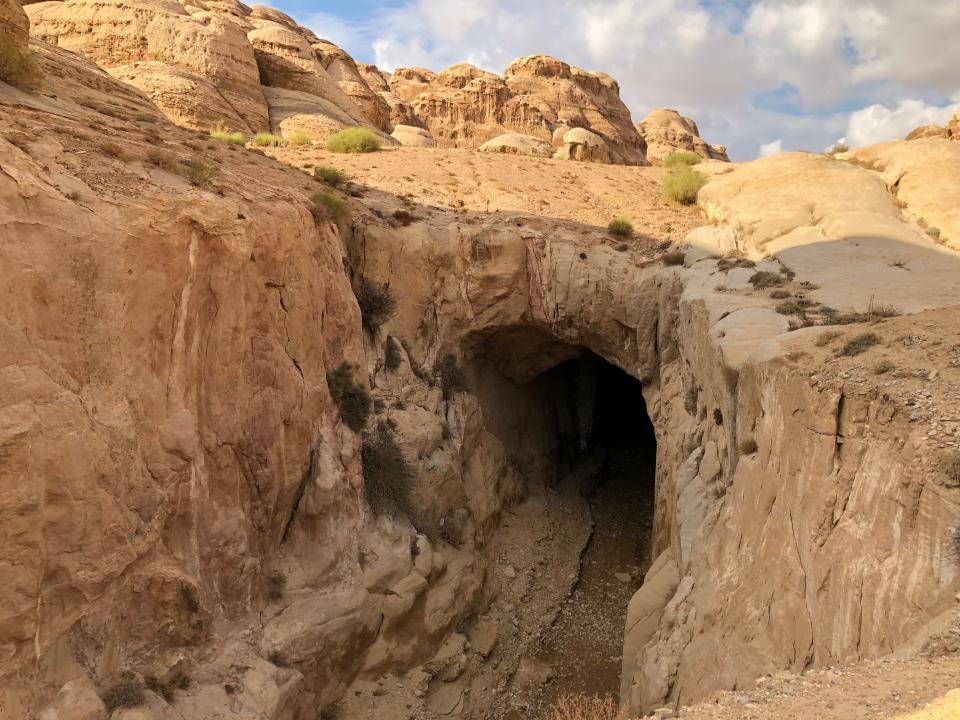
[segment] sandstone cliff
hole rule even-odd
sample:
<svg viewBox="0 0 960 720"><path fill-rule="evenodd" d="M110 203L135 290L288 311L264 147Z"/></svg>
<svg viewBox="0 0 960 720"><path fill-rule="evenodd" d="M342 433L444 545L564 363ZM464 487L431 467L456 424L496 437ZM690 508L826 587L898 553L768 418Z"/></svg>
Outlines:
<svg viewBox="0 0 960 720"><path fill-rule="evenodd" d="M636 127L647 143L647 157L652 161L661 161L674 151L684 151L693 152L706 159L729 161L725 147L718 145L711 145L701 138L696 123L690 118L681 116L676 110L661 108L654 110L644 119Z"/></svg>

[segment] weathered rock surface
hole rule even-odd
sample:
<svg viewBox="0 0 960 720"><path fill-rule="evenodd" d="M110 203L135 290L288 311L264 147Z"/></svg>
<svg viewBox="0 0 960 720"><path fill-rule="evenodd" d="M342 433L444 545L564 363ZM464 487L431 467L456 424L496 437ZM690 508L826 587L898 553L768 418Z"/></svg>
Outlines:
<svg viewBox="0 0 960 720"><path fill-rule="evenodd" d="M514 133L508 133L497 137L481 145L478 149L482 152L537 156L542 157L549 157L554 153L551 145L545 141L531 136Z"/></svg>
<svg viewBox="0 0 960 720"><path fill-rule="evenodd" d="M696 123L690 118L682 116L674 109L656 108L646 118L635 126L647 142L647 158L653 162L661 161L671 153L677 151L693 152L706 159L729 161L725 147L718 145L711 145L701 138Z"/></svg>
<svg viewBox="0 0 960 720"><path fill-rule="evenodd" d="M428 130L418 127L400 124L395 127L391 135L396 140L402 145L412 147L422 147L431 148L436 146L436 142Z"/></svg>
<svg viewBox="0 0 960 720"><path fill-rule="evenodd" d="M928 138L941 138L951 140L960 140L960 113L957 113L945 126L931 125L922 126L912 131L905 139L910 140Z"/></svg>
<svg viewBox="0 0 960 720"><path fill-rule="evenodd" d="M27 17L23 11L19 0L0 0L0 30L11 38L15 45L21 48L26 48L28 40L29 24Z"/></svg>

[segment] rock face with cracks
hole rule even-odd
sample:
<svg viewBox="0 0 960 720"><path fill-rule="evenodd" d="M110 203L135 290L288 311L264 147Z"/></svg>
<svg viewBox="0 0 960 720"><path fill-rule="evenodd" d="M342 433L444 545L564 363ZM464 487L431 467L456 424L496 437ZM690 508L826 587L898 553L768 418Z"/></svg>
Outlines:
<svg viewBox="0 0 960 720"><path fill-rule="evenodd" d="M643 586L629 604L620 697L636 711L699 699L716 689L739 687L763 673L838 664L928 645L945 626L960 587L948 537L960 520L959 488L941 469L944 454L957 444L959 259L951 248L950 195L923 192L925 177L957 185L947 140L919 140L858 151L849 160L791 153L711 173L699 206L711 224L671 220L669 232L682 235L683 259L663 262L660 233L622 248L605 236L605 218L586 199L575 220L516 211L487 211L459 182L432 188L431 203L404 202L378 185L381 159L353 159L364 196L351 202L351 217L335 223L307 200L319 186L311 176L257 153L199 143L162 117L146 89L106 75L89 60L169 63L158 46L156 59L131 60L124 35L112 46L91 42L83 58L40 40L32 45L50 92L34 97L0 85L0 709L11 718L102 717L109 689L132 683L142 689L142 704L113 717L313 718L360 682L442 660L450 674L465 646L458 630L490 605L502 513L532 485L550 479L557 435L536 418L542 401L532 380L585 348L638 379L657 435L655 559ZM205 11L169 4L167 12L191 28L198 11L216 15L198 26L194 52L233 57L200 30L234 22L277 86L257 85L270 111L319 101L316 62L333 84L358 82L337 52L277 41L291 31L287 17L269 10L214 2ZM388 82L398 102L419 106L443 86L461 101L543 92L558 100L539 116L565 120L562 136L585 128L563 98L613 100L616 84L549 59L526 59L500 80L465 66L440 75L399 70ZM362 470L364 436L346 426L328 385L328 373L347 361L354 381L373 393L371 431L384 423L414 477L406 514L372 512ZM375 331L364 329L354 291L362 278L391 290L398 310ZM581 109L591 131L624 163L641 150L609 120ZM436 385L435 371L451 354L484 387L453 391ZM43 35L67 46L67 19L43 2L33 8ZM905 316L826 326L835 315L893 305ZM425 706L484 710L465 694L429 694ZM794 299L795 307L780 308L756 274ZM860 355L845 352L849 341L871 332L876 338ZM474 155L485 162L538 163L527 156ZM662 176L662 168L619 168L639 175L638 185ZM453 118L466 107L436 96L436 106ZM481 626L471 629L478 648L497 649ZM459 151L432 150L431 158L461 163ZM215 168L204 182L195 173L199 159ZM903 374L875 374L880 359ZM650 199L649 214L675 212ZM84 23L86 3L68 0ZM512 106L536 128L522 101Z"/></svg>

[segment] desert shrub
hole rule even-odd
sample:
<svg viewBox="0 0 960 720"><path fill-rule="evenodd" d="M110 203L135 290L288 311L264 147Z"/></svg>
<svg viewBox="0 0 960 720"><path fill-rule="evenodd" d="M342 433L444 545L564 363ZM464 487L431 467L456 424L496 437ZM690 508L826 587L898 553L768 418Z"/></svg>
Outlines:
<svg viewBox="0 0 960 720"><path fill-rule="evenodd" d="M755 262L744 258L734 257L725 257L717 260L717 269L721 271L727 271L734 268L751 268L755 267Z"/></svg>
<svg viewBox="0 0 960 720"><path fill-rule="evenodd" d="M393 219L401 226L406 227L420 219L416 216L405 209L397 209L392 215Z"/></svg>
<svg viewBox="0 0 960 720"><path fill-rule="evenodd" d="M179 586L178 591L181 604L186 611L190 614L198 612L200 608L200 604L195 589L192 585L185 583Z"/></svg>
<svg viewBox="0 0 960 720"><path fill-rule="evenodd" d="M800 298L792 298L779 302L774 308L779 314L788 315L794 314L801 315L805 314L806 310L811 307L812 303L808 300Z"/></svg>
<svg viewBox="0 0 960 720"><path fill-rule="evenodd" d="M140 681L133 679L128 679L116 684L99 695L107 710L108 714L117 709L137 707L146 703L145 687Z"/></svg>
<svg viewBox="0 0 960 720"><path fill-rule="evenodd" d="M402 346L406 353L414 375L423 382L429 385L434 385L434 378L415 358L408 342L405 339L400 341Z"/></svg>
<svg viewBox="0 0 960 720"><path fill-rule="evenodd" d="M834 313L825 318L825 324L834 325L844 325L868 322L875 323L882 319L899 316L901 313L898 309L890 305L884 304L877 304L871 301L866 311L862 312L838 313Z"/></svg>
<svg viewBox="0 0 960 720"><path fill-rule="evenodd" d="M960 451L953 451L946 454L940 461L940 468L947 480L948 486L953 487L960 486Z"/></svg>
<svg viewBox="0 0 960 720"><path fill-rule="evenodd" d="M372 132L364 128L353 127L343 129L330 137L325 146L328 151L343 153L364 153L375 152L381 148L381 140Z"/></svg>
<svg viewBox="0 0 960 720"><path fill-rule="evenodd" d="M0 81L25 90L34 90L40 87L42 76L30 53L19 48L7 33L0 32Z"/></svg>
<svg viewBox="0 0 960 720"><path fill-rule="evenodd" d="M719 408L715 408L713 412L713 416L715 424L719 426L723 424L723 417L722 412Z"/></svg>
<svg viewBox="0 0 960 720"><path fill-rule="evenodd" d="M240 132L236 132L230 131L222 127L218 127L210 132L210 137L214 139L231 145L240 146L246 146L246 137Z"/></svg>
<svg viewBox="0 0 960 720"><path fill-rule="evenodd" d="M350 177L344 172L334 167L323 165L317 165L313 170L315 177L321 180L326 184L332 187L338 188L346 184Z"/></svg>
<svg viewBox="0 0 960 720"><path fill-rule="evenodd" d="M786 299L791 297L792 295L789 291L783 290L775 290L770 293L770 297L773 299Z"/></svg>
<svg viewBox="0 0 960 720"><path fill-rule="evenodd" d="M112 142L106 142L101 145L101 150L108 156L128 163L133 157L131 153L128 150L118 143L110 141Z"/></svg>
<svg viewBox="0 0 960 720"><path fill-rule="evenodd" d="M148 163L167 172L178 174L182 173L183 167L174 154L157 148L154 148L147 151L145 158Z"/></svg>
<svg viewBox="0 0 960 720"><path fill-rule="evenodd" d="M546 716L547 720L625 720L627 716L626 711L619 706L618 701L613 697L609 696L603 697L580 695L563 695L551 708Z"/></svg>
<svg viewBox="0 0 960 720"><path fill-rule="evenodd" d="M389 285L376 283L361 277L357 287L356 296L361 313L363 325L374 333L393 315L396 309L397 301Z"/></svg>
<svg viewBox="0 0 960 720"><path fill-rule="evenodd" d="M625 217L619 216L612 219L608 224L607 229L609 234L617 237L628 238L633 236L634 230L632 223Z"/></svg>
<svg viewBox="0 0 960 720"><path fill-rule="evenodd" d="M671 266L676 266L683 265L685 261L685 253L676 249L664 253L660 258L664 265Z"/></svg>
<svg viewBox="0 0 960 720"><path fill-rule="evenodd" d="M758 271L752 275L749 279L750 284L756 289L765 289L778 286L784 284L784 278L780 274L767 271Z"/></svg>
<svg viewBox="0 0 960 720"><path fill-rule="evenodd" d="M466 374L456 357L452 354L448 354L440 361L434 371L439 378L444 400L450 400L457 392L465 392L469 390L469 385Z"/></svg>
<svg viewBox="0 0 960 720"><path fill-rule="evenodd" d="M364 435L361 452L365 497L373 512L397 517L410 515L411 507L410 494L414 479L414 473L396 441L393 430L387 422L382 421Z"/></svg>
<svg viewBox="0 0 960 720"><path fill-rule="evenodd" d="M688 205L695 203L700 189L704 186L707 180L705 176L691 169L685 165L677 165L663 179L662 192L663 198Z"/></svg>
<svg viewBox="0 0 960 720"><path fill-rule="evenodd" d="M827 152L827 154L832 155L848 152L850 150L849 146L843 143L835 143Z"/></svg>
<svg viewBox="0 0 960 720"><path fill-rule="evenodd" d="M336 222L344 221L349 218L351 210L349 202L335 194L328 191L322 191L311 194L310 199L312 204L311 211L316 219L332 219Z"/></svg>
<svg viewBox="0 0 960 720"><path fill-rule="evenodd" d="M663 165L670 168L681 167L689 167L700 163L702 158L695 153L687 151L674 151L667 156L663 161Z"/></svg>
<svg viewBox="0 0 960 720"><path fill-rule="evenodd" d="M400 366L402 358L401 346L392 336L388 336L385 345L385 365L388 370L394 371Z"/></svg>
<svg viewBox="0 0 960 720"><path fill-rule="evenodd" d="M854 337L847 341L839 351L839 355L850 357L859 355L863 353L880 342L880 337L873 333L864 333Z"/></svg>
<svg viewBox="0 0 960 720"><path fill-rule="evenodd" d="M220 173L220 169L216 164L200 158L193 158L183 162L188 180L195 186L202 188L208 187L211 183Z"/></svg>
<svg viewBox="0 0 960 720"><path fill-rule="evenodd" d="M327 373L326 377L331 396L338 407L339 413L345 424L355 432L361 432L366 424L371 408L372 402L370 394L364 385L353 381L353 367L345 361L334 370Z"/></svg>
<svg viewBox="0 0 960 720"><path fill-rule="evenodd" d="M619 252L625 252L629 249L630 245L624 243L622 244L617 245L615 249Z"/></svg>
<svg viewBox="0 0 960 720"><path fill-rule="evenodd" d="M888 373L896 369L896 365L888 360L883 360L874 365L873 370L874 374L880 375Z"/></svg>
<svg viewBox="0 0 960 720"><path fill-rule="evenodd" d="M342 712L341 707L337 704L332 704L322 709L320 713L320 720L339 720L342 716Z"/></svg>
<svg viewBox="0 0 960 720"><path fill-rule="evenodd" d="M285 143L291 146L298 147L313 145L313 140L310 136L303 132L298 131L285 138Z"/></svg>
<svg viewBox="0 0 960 720"><path fill-rule="evenodd" d="M280 147L284 145L284 138L278 135L270 133L265 133L261 132L256 134L253 138L251 142L255 147Z"/></svg>
<svg viewBox="0 0 960 720"><path fill-rule="evenodd" d="M841 333L837 331L826 331L820 334L815 344L818 347L823 347L831 343L839 337L840 337Z"/></svg>

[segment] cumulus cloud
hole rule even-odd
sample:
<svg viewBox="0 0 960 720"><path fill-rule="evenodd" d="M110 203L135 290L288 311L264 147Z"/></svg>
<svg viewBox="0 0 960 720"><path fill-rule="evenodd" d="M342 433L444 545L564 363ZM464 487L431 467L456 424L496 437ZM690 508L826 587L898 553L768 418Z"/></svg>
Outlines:
<svg viewBox="0 0 960 720"><path fill-rule="evenodd" d="M960 3L906 3L901 0L558 0L403 0L398 5L381 9L364 22L348 26L329 15L302 17L319 35L342 38L348 52L386 68L416 65L439 69L464 60L499 74L514 58L535 53L552 54L585 69L605 71L620 82L624 100L638 121L655 107L674 107L695 118L708 141L726 144L734 158L752 158L775 137L788 147L814 149L826 146L853 122L855 132L872 124L893 129L896 119L922 115L913 108L900 109L903 98L917 98L929 108L941 108L960 87L955 68L960 65ZM791 107L766 107L756 99L790 86ZM869 116L849 116L853 97L865 111L879 105ZM849 133L851 144L868 134ZM883 108L892 116L883 121Z"/></svg>
<svg viewBox="0 0 960 720"><path fill-rule="evenodd" d="M765 157L783 152L783 143L782 139L778 139L771 142L761 145L758 153L758 157Z"/></svg>
<svg viewBox="0 0 960 720"><path fill-rule="evenodd" d="M851 114L848 123L845 139L852 148L903 138L911 131L919 126L931 124L943 125L955 114L960 111L960 102L941 107L929 105L921 100L906 99L891 107L881 104L875 104L861 109Z"/></svg>

